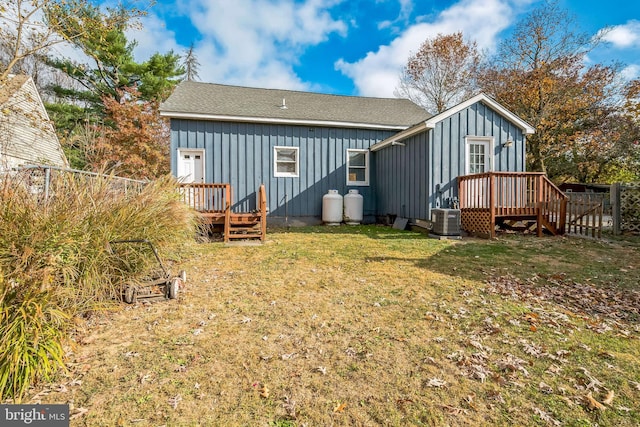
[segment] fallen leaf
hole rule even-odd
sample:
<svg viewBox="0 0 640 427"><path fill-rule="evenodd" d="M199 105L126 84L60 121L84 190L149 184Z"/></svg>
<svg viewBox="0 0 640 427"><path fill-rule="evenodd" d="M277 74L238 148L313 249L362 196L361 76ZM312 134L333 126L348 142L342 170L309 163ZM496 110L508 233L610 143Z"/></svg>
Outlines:
<svg viewBox="0 0 640 427"><path fill-rule="evenodd" d="M471 340L468 344L475 348L479 350L484 350L484 348L482 344L480 342Z"/></svg>
<svg viewBox="0 0 640 427"><path fill-rule="evenodd" d="M606 408L603 404L594 399L591 392L589 392L585 398L586 401L588 405L588 408L592 410L605 410Z"/></svg>
<svg viewBox="0 0 640 427"><path fill-rule="evenodd" d="M174 410L177 409L178 404L182 401L182 397L179 395L177 395L173 397L168 399L168 402L170 405Z"/></svg>
<svg viewBox="0 0 640 427"><path fill-rule="evenodd" d="M268 398L270 394L270 390L264 385L257 391L259 391L259 395L263 398Z"/></svg>
<svg viewBox="0 0 640 427"><path fill-rule="evenodd" d="M296 403L294 400L290 400L288 396L284 396L283 401L284 399L283 407L287 413L288 416L295 419L296 417L296 408L295 410Z"/></svg>
<svg viewBox="0 0 640 427"><path fill-rule="evenodd" d="M613 390L610 390L605 398L602 403L606 405L612 406L611 405L614 398L615 394Z"/></svg>
<svg viewBox="0 0 640 427"><path fill-rule="evenodd" d="M560 366L553 364L549 366L549 368L544 372L546 373L554 375L556 375L560 373L562 369Z"/></svg>
<svg viewBox="0 0 640 427"><path fill-rule="evenodd" d="M72 420L79 418L85 415L88 411L88 409L80 407L81 408L74 408L73 413L74 411L74 413L70 415L69 419Z"/></svg>
<svg viewBox="0 0 640 427"><path fill-rule="evenodd" d="M539 385L539 389L544 393L549 394L553 393L553 388L545 383L544 382L540 382Z"/></svg>
<svg viewBox="0 0 640 427"><path fill-rule="evenodd" d="M560 426L561 422L553 418L551 415L544 411L538 408L534 408L534 413L538 415L541 419L549 424L556 426Z"/></svg>
<svg viewBox="0 0 640 427"><path fill-rule="evenodd" d="M446 381L443 380L438 378L433 378L429 380L426 385L428 387L434 387L438 388L443 387L447 385Z"/></svg>
<svg viewBox="0 0 640 427"><path fill-rule="evenodd" d="M472 395L469 395L464 398L465 402L469 405L470 408L476 411L478 411L478 407L476 405L474 401L475 397L475 394L470 394Z"/></svg>
<svg viewBox="0 0 640 427"><path fill-rule="evenodd" d="M448 405L443 405L442 408L450 414L458 415L463 413L466 414L467 412L465 409Z"/></svg>
<svg viewBox="0 0 640 427"><path fill-rule="evenodd" d="M342 413L346 409L347 405L346 403L339 403L333 410L334 413Z"/></svg>
<svg viewBox="0 0 640 427"><path fill-rule="evenodd" d="M296 353L292 353L288 354L282 354L281 357L282 360L289 360L293 358L298 354Z"/></svg>

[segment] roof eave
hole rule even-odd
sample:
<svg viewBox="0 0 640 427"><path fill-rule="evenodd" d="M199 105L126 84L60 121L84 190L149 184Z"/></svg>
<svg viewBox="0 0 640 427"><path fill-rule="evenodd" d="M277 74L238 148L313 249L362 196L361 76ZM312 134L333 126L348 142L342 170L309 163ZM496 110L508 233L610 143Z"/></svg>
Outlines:
<svg viewBox="0 0 640 427"><path fill-rule="evenodd" d="M427 127L431 129L435 128L436 124L442 120L472 105L477 102L481 101L487 104L502 115L508 119L523 131L527 135L535 133L535 128L525 121L520 118L493 99L483 93L477 95L443 112L432 117L428 120L426 122Z"/></svg>
<svg viewBox="0 0 640 427"><path fill-rule="evenodd" d="M190 113L170 111L161 111L160 115L164 117L197 120L224 121L234 121L250 123L281 124L309 126L337 127L374 129L379 130L402 130L407 128L403 125L395 125L368 123L347 122L324 120L295 119L258 117L242 116L217 115L197 113Z"/></svg>
<svg viewBox="0 0 640 427"><path fill-rule="evenodd" d="M417 124L406 129L391 137L372 145L369 149L374 152L399 142L423 131L428 129L426 122L421 122Z"/></svg>

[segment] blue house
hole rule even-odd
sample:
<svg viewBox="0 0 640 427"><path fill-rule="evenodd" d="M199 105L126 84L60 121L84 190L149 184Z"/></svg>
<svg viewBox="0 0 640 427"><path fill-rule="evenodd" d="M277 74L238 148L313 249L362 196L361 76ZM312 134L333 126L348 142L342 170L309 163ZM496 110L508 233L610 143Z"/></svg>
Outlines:
<svg viewBox="0 0 640 427"><path fill-rule="evenodd" d="M525 172L525 157L526 135L534 133L533 127L484 94L480 94L439 114L417 124L370 147L375 159L376 190L378 199L377 208L380 213L394 213L411 219L428 219L432 208L451 208L458 205L458 177L495 171L510 172Z"/></svg>
<svg viewBox="0 0 640 427"><path fill-rule="evenodd" d="M161 114L171 120L171 171L183 182L208 183L229 183L233 192L232 211L247 212L257 209L256 193L261 184L265 185L269 222L279 223L286 218L291 225L320 223L322 214L322 197L332 188L345 195L349 189L358 189L364 200L364 220L371 223L379 216L398 215L413 219L428 219L432 208L453 206L458 196L457 176L490 171L524 172L526 135L534 129L488 96L481 94L440 114L433 116L409 100L340 96L284 90L251 88L184 81L161 106Z"/></svg>

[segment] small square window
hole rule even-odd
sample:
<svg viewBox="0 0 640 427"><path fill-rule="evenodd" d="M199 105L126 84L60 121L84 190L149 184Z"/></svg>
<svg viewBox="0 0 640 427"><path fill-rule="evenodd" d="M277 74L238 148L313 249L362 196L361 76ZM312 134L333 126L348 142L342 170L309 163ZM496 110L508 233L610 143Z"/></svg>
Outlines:
<svg viewBox="0 0 640 427"><path fill-rule="evenodd" d="M369 150L363 150L347 149L347 185L358 186L369 186Z"/></svg>
<svg viewBox="0 0 640 427"><path fill-rule="evenodd" d="M299 147L280 147L276 146L274 149L274 177L299 177Z"/></svg>

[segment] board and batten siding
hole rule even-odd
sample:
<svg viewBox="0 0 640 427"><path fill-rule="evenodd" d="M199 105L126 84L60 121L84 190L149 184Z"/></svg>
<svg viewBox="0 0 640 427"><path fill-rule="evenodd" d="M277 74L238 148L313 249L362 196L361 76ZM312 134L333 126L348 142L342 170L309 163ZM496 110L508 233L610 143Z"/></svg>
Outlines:
<svg viewBox="0 0 640 427"><path fill-rule="evenodd" d="M439 207L447 208L452 207L452 199L458 197L457 177L466 174L466 137L492 137L491 155L492 171L525 171L525 136L523 130L482 102L476 102L468 107L437 122L434 128L425 130L402 141L403 145L389 145L375 152L375 172L377 183L378 215L396 215L414 219L430 219L430 210ZM502 147L507 140L513 141L512 147Z"/></svg>
<svg viewBox="0 0 640 427"><path fill-rule="evenodd" d="M422 132L402 141L402 145L391 145L373 153L375 158L374 162L378 208L378 216L391 215L414 218L424 218L427 214L427 206L426 201L428 197L429 181L428 158L429 154L428 147L429 132Z"/></svg>
<svg viewBox="0 0 640 427"><path fill-rule="evenodd" d="M260 184L265 183L269 216L295 218L313 217L317 220L322 216L322 197L330 189L337 189L342 196L352 188L358 189L364 198L364 216L376 215L375 193L372 189L375 184L372 169L369 186L346 186L346 149L367 149L372 145L393 135L395 131L247 123L191 120L172 118L171 123L171 170L177 176L177 149L205 149L205 183L230 183L233 190L233 211L244 212L256 209L256 192ZM274 150L276 146L299 147L299 177L274 177Z"/></svg>

